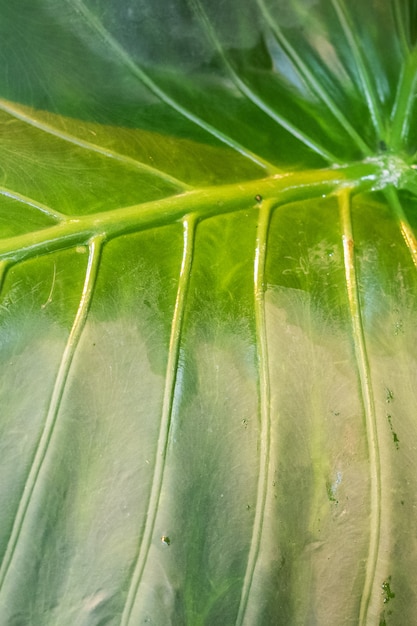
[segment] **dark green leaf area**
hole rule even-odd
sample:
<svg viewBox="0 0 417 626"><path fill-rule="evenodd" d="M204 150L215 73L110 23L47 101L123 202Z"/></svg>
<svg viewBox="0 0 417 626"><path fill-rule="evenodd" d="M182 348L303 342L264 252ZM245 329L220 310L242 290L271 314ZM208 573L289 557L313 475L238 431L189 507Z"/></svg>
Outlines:
<svg viewBox="0 0 417 626"><path fill-rule="evenodd" d="M48 226L52 226L56 221L49 216L42 213L38 210L22 202L7 197L1 199L0 208L0 238L6 238L39 230Z"/></svg>
<svg viewBox="0 0 417 626"><path fill-rule="evenodd" d="M407 31L409 16L389 1L375 6L358 3L348 9L342 1L307 3L272 3L265 0L247 4L243 12L240 3L212 3L196 0L171 4L142 2L135 4L72 1L59 8L49 2L38 0L17 9L7 4L2 11L2 52L8 62L0 73L1 94L5 98L38 108L90 121L137 127L195 139L204 143L234 143L279 166L317 166L326 162L348 162L375 153L381 140L390 145L390 125L395 129L391 135L397 150L400 143L400 117L407 107L407 73L403 88L397 81L402 66L410 66L407 71L412 77L411 34ZM407 153L415 150L414 130L406 121L404 127ZM19 18L18 43L9 35Z"/></svg>
<svg viewBox="0 0 417 626"><path fill-rule="evenodd" d="M82 16L75 1L64 2L58 7L48 0L24 0L18 5L2 1L0 6L2 18L1 23L1 53L7 62L2 64L0 79L2 97L31 106L84 119L87 117L102 121L112 121L137 106L138 101L150 101L148 90L141 85L123 69L118 58L108 48L105 41L94 35L94 29ZM119 17L121 26L126 22L126 12L121 11ZM115 102L119 102L120 108L113 107Z"/></svg>

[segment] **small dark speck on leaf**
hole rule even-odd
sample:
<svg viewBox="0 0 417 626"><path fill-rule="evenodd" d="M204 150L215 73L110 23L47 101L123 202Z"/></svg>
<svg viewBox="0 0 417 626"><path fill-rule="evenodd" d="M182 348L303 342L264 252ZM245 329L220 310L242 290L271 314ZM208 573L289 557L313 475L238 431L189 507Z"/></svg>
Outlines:
<svg viewBox="0 0 417 626"><path fill-rule="evenodd" d="M381 152L386 152L387 150L387 145L385 141L381 140L380 140L378 144L378 147Z"/></svg>
<svg viewBox="0 0 417 626"><path fill-rule="evenodd" d="M171 544L171 539L167 536L162 536L161 539L162 543L163 543L168 546Z"/></svg>
<svg viewBox="0 0 417 626"><path fill-rule="evenodd" d="M261 201L262 203L262 199L263 199L261 195L259 194L258 193L255 197L256 202L260 203Z"/></svg>
<svg viewBox="0 0 417 626"><path fill-rule="evenodd" d="M389 414L387 414L387 417L390 429L393 437L393 441L398 451L399 447L399 439L396 433L395 431L394 433L392 422L392 416Z"/></svg>

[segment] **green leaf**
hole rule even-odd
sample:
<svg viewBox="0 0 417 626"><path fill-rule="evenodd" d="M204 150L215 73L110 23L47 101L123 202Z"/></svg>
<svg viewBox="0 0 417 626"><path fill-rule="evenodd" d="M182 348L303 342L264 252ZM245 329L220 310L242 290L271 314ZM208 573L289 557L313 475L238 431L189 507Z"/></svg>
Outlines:
<svg viewBox="0 0 417 626"><path fill-rule="evenodd" d="M190 625L411 624L417 611L415 519L417 484L415 473L417 228L416 5L414 1L276 0L123 0L23 0L13 3L0 4L0 366L0 520L0 623L9 625L76 626Z"/></svg>

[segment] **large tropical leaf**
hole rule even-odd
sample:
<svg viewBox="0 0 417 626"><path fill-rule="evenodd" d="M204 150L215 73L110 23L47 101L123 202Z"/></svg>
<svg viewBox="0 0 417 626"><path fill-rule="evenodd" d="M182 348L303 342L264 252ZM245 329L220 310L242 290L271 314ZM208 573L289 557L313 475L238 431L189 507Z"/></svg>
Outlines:
<svg viewBox="0 0 417 626"><path fill-rule="evenodd" d="M0 250L1 470L0 479L0 623L5 626L272 625L413 624L417 613L416 463L417 289L416 120L417 8L415 1L301 0L2 0L0 8L0 121L1 125Z"/></svg>

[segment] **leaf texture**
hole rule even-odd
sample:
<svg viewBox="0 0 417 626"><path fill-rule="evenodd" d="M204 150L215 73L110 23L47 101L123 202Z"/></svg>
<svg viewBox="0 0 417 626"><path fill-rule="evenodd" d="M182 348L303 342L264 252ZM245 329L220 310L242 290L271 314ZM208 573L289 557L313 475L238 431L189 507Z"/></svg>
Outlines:
<svg viewBox="0 0 417 626"><path fill-rule="evenodd" d="M322 0L178 1L25 0L15 3L0 2L0 174L0 469L0 623L9 625L166 626L359 624L379 626L412 623L417 610L415 516L416 405L417 167L415 2Z"/></svg>

